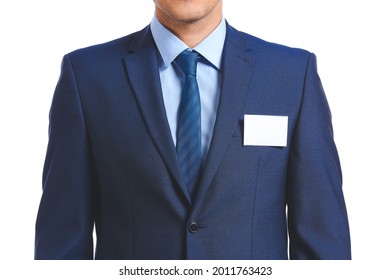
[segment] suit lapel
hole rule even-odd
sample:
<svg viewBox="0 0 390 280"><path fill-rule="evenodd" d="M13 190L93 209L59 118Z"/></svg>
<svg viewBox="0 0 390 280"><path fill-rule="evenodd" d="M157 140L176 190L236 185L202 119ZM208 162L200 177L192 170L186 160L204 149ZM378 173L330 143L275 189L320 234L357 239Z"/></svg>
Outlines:
<svg viewBox="0 0 390 280"><path fill-rule="evenodd" d="M184 184L174 145L172 139L163 101L158 68L158 52L152 37L149 26L133 38L130 49L130 53L124 60L129 80L149 132L168 169L188 201L191 205L191 200ZM212 140L205 165L203 169L194 203L193 209L197 208L215 175L232 138L233 133L240 119L247 95L249 83L253 69L253 62L244 45L238 32L228 25L223 57L222 72L222 85L218 111Z"/></svg>
<svg viewBox="0 0 390 280"><path fill-rule="evenodd" d="M139 107L149 132L156 146L168 169L174 178L189 202L190 200L188 193L184 185L176 153L172 139L163 101L158 68L158 52L153 40L149 27L142 31L132 40L130 50L131 54L125 57L124 61L129 79Z"/></svg>
<svg viewBox="0 0 390 280"><path fill-rule="evenodd" d="M230 143L232 136L241 116L247 96L249 82L251 78L253 69L253 62L250 56L244 46L241 38L238 32L228 25L224 49L222 70L222 85L217 117L214 129L213 136L205 165L201 177L194 203L194 210L201 203L203 197L216 173L226 151Z"/></svg>

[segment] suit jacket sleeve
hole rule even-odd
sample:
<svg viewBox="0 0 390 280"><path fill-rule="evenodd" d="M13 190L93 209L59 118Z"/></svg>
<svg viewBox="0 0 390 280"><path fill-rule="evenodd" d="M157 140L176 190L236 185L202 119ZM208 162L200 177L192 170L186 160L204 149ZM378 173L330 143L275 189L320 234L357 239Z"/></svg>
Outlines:
<svg viewBox="0 0 390 280"><path fill-rule="evenodd" d="M86 125L84 118L75 75L69 57L65 56L63 60L61 75L53 99L50 116L49 141L43 175L43 193L36 223L35 259L91 259L93 255L93 244L92 233L94 221L93 205L94 195L93 189L96 184L96 179Z"/></svg>
<svg viewBox="0 0 390 280"><path fill-rule="evenodd" d="M342 190L342 175L337 151L334 143L330 112L327 102L317 71L315 55L311 54L308 64L299 118L295 128L292 140L292 148L289 163L287 192L288 218L290 241L290 259L351 259L351 254L348 221Z"/></svg>

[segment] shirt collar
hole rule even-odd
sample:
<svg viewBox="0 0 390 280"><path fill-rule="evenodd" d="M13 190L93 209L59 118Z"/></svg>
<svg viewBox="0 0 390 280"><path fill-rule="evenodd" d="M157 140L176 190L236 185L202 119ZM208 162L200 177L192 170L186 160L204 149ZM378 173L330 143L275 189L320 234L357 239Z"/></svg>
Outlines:
<svg viewBox="0 0 390 280"><path fill-rule="evenodd" d="M151 29L152 35L163 60L165 67L168 67L181 52L189 48L187 45L160 23L155 14L150 25ZM221 22L214 31L210 34L201 42L192 49L199 53L219 70L221 68L223 47L226 35L226 26L225 19L222 19Z"/></svg>

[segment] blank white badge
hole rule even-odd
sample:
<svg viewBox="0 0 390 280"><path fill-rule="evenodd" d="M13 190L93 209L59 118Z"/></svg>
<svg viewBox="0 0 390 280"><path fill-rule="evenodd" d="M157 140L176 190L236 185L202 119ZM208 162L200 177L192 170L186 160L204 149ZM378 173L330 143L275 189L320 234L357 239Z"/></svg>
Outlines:
<svg viewBox="0 0 390 280"><path fill-rule="evenodd" d="M259 115L244 115L244 146L268 146L287 147L288 117L289 116L281 116Z"/></svg>

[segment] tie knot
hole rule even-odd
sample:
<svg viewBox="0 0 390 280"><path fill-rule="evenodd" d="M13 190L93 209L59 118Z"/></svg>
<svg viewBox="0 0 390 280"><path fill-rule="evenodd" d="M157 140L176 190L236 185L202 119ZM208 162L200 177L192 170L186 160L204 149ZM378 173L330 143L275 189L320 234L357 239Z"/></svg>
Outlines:
<svg viewBox="0 0 390 280"><path fill-rule="evenodd" d="M186 50L179 54L175 60L185 75L192 75L196 76L197 63L198 59L198 53L194 51L190 51Z"/></svg>

